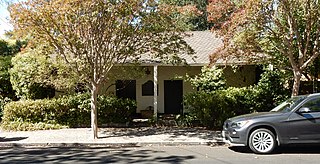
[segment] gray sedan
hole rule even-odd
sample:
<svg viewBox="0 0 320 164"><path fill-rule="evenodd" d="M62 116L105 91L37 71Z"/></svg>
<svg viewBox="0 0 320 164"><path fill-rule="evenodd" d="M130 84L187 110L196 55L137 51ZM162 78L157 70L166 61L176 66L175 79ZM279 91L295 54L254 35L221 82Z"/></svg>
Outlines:
<svg viewBox="0 0 320 164"><path fill-rule="evenodd" d="M256 113L238 116L226 120L223 127L223 135L224 139L232 143L245 145L250 147L253 152L262 154L267 153L271 153L277 146L286 144L309 143L320 143L320 94L312 94L293 97L278 106L269 112Z"/></svg>

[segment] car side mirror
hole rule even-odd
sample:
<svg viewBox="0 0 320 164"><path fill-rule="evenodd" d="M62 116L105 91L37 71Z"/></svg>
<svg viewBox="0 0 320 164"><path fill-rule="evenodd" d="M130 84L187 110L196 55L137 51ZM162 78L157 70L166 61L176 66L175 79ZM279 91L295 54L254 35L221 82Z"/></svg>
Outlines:
<svg viewBox="0 0 320 164"><path fill-rule="evenodd" d="M306 107L303 107L299 109L298 112L299 113L310 113L311 112L310 108Z"/></svg>

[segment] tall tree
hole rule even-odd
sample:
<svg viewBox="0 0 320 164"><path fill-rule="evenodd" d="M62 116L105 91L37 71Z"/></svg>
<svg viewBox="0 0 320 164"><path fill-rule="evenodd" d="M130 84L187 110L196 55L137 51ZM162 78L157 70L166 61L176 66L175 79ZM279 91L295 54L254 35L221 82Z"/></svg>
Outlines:
<svg viewBox="0 0 320 164"><path fill-rule="evenodd" d="M8 42L4 40L0 40L0 56L4 56L11 55L10 47Z"/></svg>
<svg viewBox="0 0 320 164"><path fill-rule="evenodd" d="M60 59L59 56L55 57L51 57L49 56L52 51L48 49L50 47L43 45L39 45L36 47L28 48L14 56L11 61L12 63L12 67L9 71L10 75L10 80L12 87L15 92L16 96L23 99L40 99L53 97L56 91L71 91L76 90L76 86L81 82L76 74Z"/></svg>
<svg viewBox="0 0 320 164"><path fill-rule="evenodd" d="M91 92L91 123L94 138L98 138L97 129L97 96L101 87L108 79L108 74L111 68L116 64L125 63L129 61L136 61L143 55L150 55L150 58L159 58L163 60L177 59L179 53L187 53L192 52L190 47L184 42L181 35L182 31L176 28L170 17L157 6L157 1L153 0L124 0L122 1L112 0L28 0L11 5L10 11L11 15L16 30L23 32L27 32L34 37L33 41L44 42L55 48L55 53L63 57L65 61L86 83Z"/></svg>
<svg viewBox="0 0 320 164"><path fill-rule="evenodd" d="M225 46L222 50L212 56L213 59L224 54L231 53L245 57L250 57L254 56L260 58L266 54L268 60L283 67L289 66L293 73L294 77L294 81L292 89L292 95L298 95L299 91L300 81L303 73L310 64L319 56L320 50L320 5L318 0L241 0L211 0L208 10L210 14L209 19L214 22L218 22L216 28L224 38Z"/></svg>
<svg viewBox="0 0 320 164"><path fill-rule="evenodd" d="M177 20L181 25L182 26L184 26L186 30L197 31L209 30L212 26L212 23L208 22L207 17L207 10L208 1L206 0L160 0L160 4L164 5L168 5L177 10L173 10L172 14L176 16Z"/></svg>
<svg viewBox="0 0 320 164"><path fill-rule="evenodd" d="M24 48L27 42L26 41L14 40L10 40L12 39L8 40L0 40L0 87L0 96L5 97L11 98L12 99L16 99L12 86L12 84L10 82L10 77L9 70L12 66L11 60L13 56L17 54L19 52Z"/></svg>

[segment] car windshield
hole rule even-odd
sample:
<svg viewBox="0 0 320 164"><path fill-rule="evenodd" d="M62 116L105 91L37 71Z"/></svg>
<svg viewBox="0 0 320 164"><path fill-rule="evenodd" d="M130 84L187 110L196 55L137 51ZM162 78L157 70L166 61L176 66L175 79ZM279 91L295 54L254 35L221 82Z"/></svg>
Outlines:
<svg viewBox="0 0 320 164"><path fill-rule="evenodd" d="M286 113L284 112L289 112L294 109L295 105L296 106L306 98L308 96L295 96L297 97L293 97L287 100L279 105L270 111L273 112L281 112Z"/></svg>

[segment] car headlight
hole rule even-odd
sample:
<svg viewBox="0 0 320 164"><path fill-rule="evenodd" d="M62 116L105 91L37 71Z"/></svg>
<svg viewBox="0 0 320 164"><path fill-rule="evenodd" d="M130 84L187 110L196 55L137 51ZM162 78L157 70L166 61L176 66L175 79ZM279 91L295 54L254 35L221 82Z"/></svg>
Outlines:
<svg viewBox="0 0 320 164"><path fill-rule="evenodd" d="M248 120L243 121L233 122L231 125L232 128L240 128L244 126L251 121Z"/></svg>

